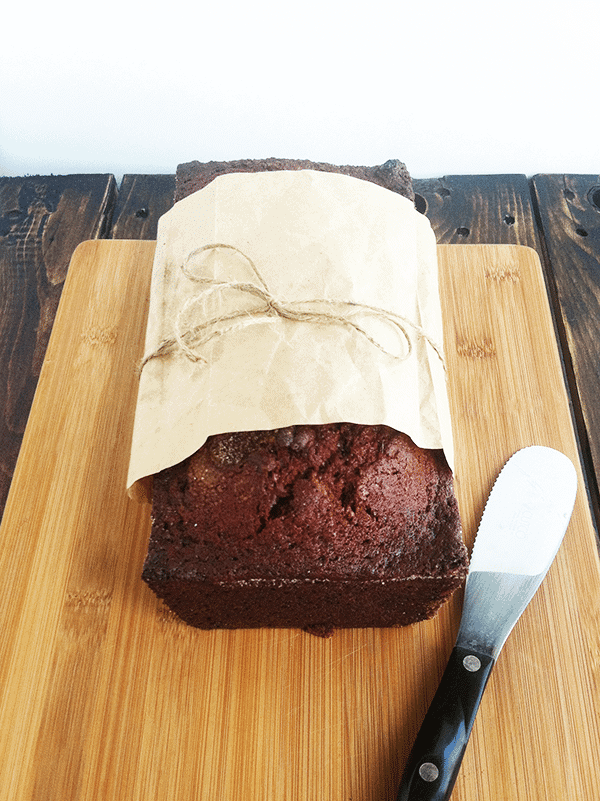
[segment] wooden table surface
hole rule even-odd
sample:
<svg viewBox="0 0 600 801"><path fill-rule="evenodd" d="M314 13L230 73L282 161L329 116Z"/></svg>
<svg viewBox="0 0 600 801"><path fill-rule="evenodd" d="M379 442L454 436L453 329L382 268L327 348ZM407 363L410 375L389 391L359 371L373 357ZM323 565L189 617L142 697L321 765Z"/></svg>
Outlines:
<svg viewBox="0 0 600 801"><path fill-rule="evenodd" d="M537 175L532 178L517 174L451 176L415 181L417 208L429 217L439 244L515 244L533 247L541 257L555 321L591 505L597 529L600 523L600 402L600 336L596 334L600 321L600 175ZM158 218L172 206L175 175L125 175L119 188L113 175L79 175L0 178L0 517L3 510L68 266L77 244L88 239L155 239Z"/></svg>
<svg viewBox="0 0 600 801"><path fill-rule="evenodd" d="M539 175L529 180L520 174L489 176L451 176L428 180L416 180L417 208L430 218L439 244L493 244L524 245L535 249L540 256L565 378L592 518L598 531L600 521L598 486L600 464L600 426L595 425L596 397L600 392L600 345L595 329L600 317L600 176ZM158 218L173 205L174 175L125 176L119 188L112 175L74 175L70 176L0 178L0 516L3 511L71 257L80 242L95 239L154 240ZM597 583L597 570L586 573L585 569L576 572L580 603L553 607L553 621L565 615L564 626L575 633L573 649L582 657L581 661L567 659L561 693L553 684L552 694L561 700L556 713L566 715L560 731L579 732L575 721L585 721L586 742L574 735L570 755L574 765L581 755L597 752L597 737L591 733L598 715L584 708L590 698L597 698L598 648L597 587L587 595L586 588ZM36 753L46 755L51 763L58 764L56 756L67 743L78 739L73 733L85 720L77 718L75 700L63 708L63 715L47 741L41 734ZM57 686L71 687L73 681L87 692L94 683L78 668L73 669L73 641L62 638L49 669ZM13 652L5 652L5 661L12 659L23 669L9 671L16 688L43 629L33 625L29 632L19 632L19 646L12 644ZM0 555L8 565L23 539L19 526L14 526ZM108 677L118 664L125 670L132 664L124 658L113 662L111 649L104 648ZM346 665L346 655L353 652L353 642L339 637L340 665ZM562 591L551 598L574 597L565 588L573 573L557 574ZM525 293L527 309L540 307L540 290ZM532 781L531 765L515 756L511 764L523 764L522 782ZM596 564L590 554L594 549L592 525L588 526L587 562ZM46 770L48 786L72 779ZM563 748L563 761L556 764L557 777L564 772L565 744L556 737L556 752ZM50 451L63 452L55 443L58 430L48 432L47 445ZM48 605L38 603L38 585L32 607L46 617ZM77 578L85 574L83 567L63 562L63 569L74 570ZM22 719L22 737L29 736L30 716ZM573 663L583 678L580 686L573 685ZM522 711L534 730L537 724L535 713ZM489 740L486 753L500 753L507 745L492 747ZM50 797L40 784L31 797ZM74 758L61 761L64 770L74 770ZM43 707L27 694L33 714ZM147 619L140 617L139 630L147 637ZM566 408L566 399L556 396L555 409ZM51 536L48 540L48 554L58 554ZM577 775L588 781L591 769L584 767ZM570 548L576 551L584 536L571 540ZM477 277L469 267L473 292L477 290ZM87 657L93 661L101 651L88 648ZM499 671L499 681L507 681L510 665L507 657L504 679ZM82 634L89 635L88 624L78 619ZM255 731L250 724L255 707L248 710L248 732ZM6 775L17 774L10 764L3 765ZM50 590L55 582L55 574L47 571ZM526 334L534 338L535 317ZM556 685L558 672L549 670L548 675ZM42 682L32 683L33 691L41 693ZM87 566L91 554L86 552L79 554ZM107 746L107 767L115 756ZM91 271L83 269L78 275L86 280ZM92 596L101 600L107 597L104 587L101 593ZM64 630L53 623L49 634ZM563 643L561 637L550 637L547 642ZM8 587L5 608L10 606L11 593ZM101 696L95 704L102 711L104 702ZM481 779L483 774L471 772L471 779ZM136 575L133 588L143 589ZM99 580L97 568L93 569L93 581ZM127 731L123 729L121 742L127 742ZM128 692L129 683L123 682L120 689ZM114 774L119 780L124 774L115 768ZM536 396L545 393L540 382ZM120 725L120 718L115 712L114 725ZM161 665L163 649L156 649ZM301 797L311 801L313 795L303 793ZM29 650L21 646L28 636ZM373 797L385 797L375 788ZM259 666L258 675L269 673ZM52 724L53 718L45 710L46 717ZM94 309L96 304L89 302L86 308ZM9 506L6 523L12 518ZM198 698L199 709L206 699ZM80 798L99 797L91 793ZM564 658L562 646L556 651ZM594 761L593 771L597 771L597 757ZM549 787L559 786L548 779ZM540 797L537 789L530 797ZM115 797L112 791L103 798ZM77 313L68 318L77 321ZM390 657L383 664L394 663ZM516 675L519 665L512 665ZM12 696L10 687L4 695ZM132 561L122 560L125 567ZM60 321L54 331L60 332ZM47 363L52 363L51 351ZM27 453L27 438L23 453Z"/></svg>

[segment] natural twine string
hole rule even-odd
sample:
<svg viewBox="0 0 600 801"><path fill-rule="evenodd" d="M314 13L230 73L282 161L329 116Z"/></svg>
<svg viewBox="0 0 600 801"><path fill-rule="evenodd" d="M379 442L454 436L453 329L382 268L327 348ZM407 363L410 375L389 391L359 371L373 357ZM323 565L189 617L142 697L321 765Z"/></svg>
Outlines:
<svg viewBox="0 0 600 801"><path fill-rule="evenodd" d="M426 333L422 328L406 318L382 308L356 302L321 299L297 301L281 301L273 296L252 260L238 248L223 242L205 245L190 252L180 267L190 281L209 287L183 304L174 321L173 336L162 341L157 348L143 357L139 368L140 373L149 361L171 354L179 348L184 355L193 362L208 362L198 351L214 338L268 319L282 318L297 322L343 325L354 330L379 350L400 361L406 360L412 352L413 344L408 328L417 336L426 340L445 366L441 349ZM195 275L189 269L190 261L206 251L216 250L220 248L230 249L240 255L251 269L260 286L255 283L221 281ZM183 322L191 308L213 294L225 290L232 290L257 297L263 303L250 310L241 310L219 316L182 330ZM393 353L378 342L352 319L351 315L370 315L397 328L404 337L406 344L406 352L399 355ZM326 311L302 311L298 307L303 305L326 306ZM215 331L208 330L216 326Z"/></svg>

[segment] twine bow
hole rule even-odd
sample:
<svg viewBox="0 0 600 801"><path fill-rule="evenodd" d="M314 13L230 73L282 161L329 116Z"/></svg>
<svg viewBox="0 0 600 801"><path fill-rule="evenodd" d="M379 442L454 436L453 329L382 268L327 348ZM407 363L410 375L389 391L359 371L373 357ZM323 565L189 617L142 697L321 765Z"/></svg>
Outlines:
<svg viewBox="0 0 600 801"><path fill-rule="evenodd" d="M382 308L356 302L321 299L294 301L282 301L273 296L252 260L238 248L228 244L216 243L204 245L188 254L181 267L183 273L191 281L207 287L199 294L187 300L180 309L174 324L173 337L163 340L157 348L142 359L140 371L153 359L170 354L179 348L191 362L208 362L198 351L214 338L268 319L280 318L298 322L341 325L353 329L378 349L393 358L402 361L407 360L412 352L413 342L408 329L427 341L444 364L441 350L422 328L406 318ZM189 270L189 262L204 252L221 248L229 249L238 253L251 269L258 283L220 281L195 275ZM183 321L195 305L205 301L209 296L224 290L231 290L256 297L259 302L253 309L236 311L213 318L184 329ZM406 344L404 354L394 354L374 338L351 317L360 315L370 315L395 327L402 335ZM323 311L302 311L300 306L326 307Z"/></svg>

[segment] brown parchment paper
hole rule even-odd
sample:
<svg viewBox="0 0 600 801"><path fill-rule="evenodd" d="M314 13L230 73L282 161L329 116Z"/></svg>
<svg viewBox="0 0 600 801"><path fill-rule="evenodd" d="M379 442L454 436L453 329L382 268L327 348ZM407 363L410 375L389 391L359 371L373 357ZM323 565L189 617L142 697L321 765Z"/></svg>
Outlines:
<svg viewBox="0 0 600 801"><path fill-rule="evenodd" d="M197 450L212 433L269 429L304 423L348 422L387 425L406 433L422 448L443 448L452 467L453 455L445 372L439 355L427 339L443 347L435 236L427 219L416 211L409 200L377 185L344 175L306 170L222 175L201 190L177 203L159 222L145 349L146 355L154 354L162 343L173 342L175 329L186 335L209 319L224 318L203 333L217 335L187 354L176 344L168 354L148 359L141 373L127 486L132 497L143 497L141 480L179 462ZM317 312L315 320L297 321L259 312L265 307L264 299L236 285L251 286L296 310ZM412 349L407 359L408 340L381 315L362 313L364 306L376 307L398 315L411 323L404 326ZM322 319L344 313L361 327L364 334L340 322ZM228 247L199 249L219 243ZM204 284L205 279L223 284ZM234 318L240 310L248 314Z"/></svg>

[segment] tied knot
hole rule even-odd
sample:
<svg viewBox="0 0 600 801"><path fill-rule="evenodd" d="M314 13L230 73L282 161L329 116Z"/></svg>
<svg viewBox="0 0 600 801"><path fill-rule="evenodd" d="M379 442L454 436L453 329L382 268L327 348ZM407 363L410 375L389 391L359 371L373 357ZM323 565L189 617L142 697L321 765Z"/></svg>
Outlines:
<svg viewBox="0 0 600 801"><path fill-rule="evenodd" d="M173 336L163 340L155 350L144 356L140 365L140 372L150 360L168 355L179 350L191 361L208 363L200 351L208 342L217 337L268 319L286 319L291 321L344 326L352 329L378 349L393 358L402 361L408 359L413 350L413 335L426 340L444 365L444 361L441 349L420 326L402 316L385 309L361 303L320 298L310 300L284 301L273 296L253 261L244 253L232 245L219 243L205 245L190 252L181 265L182 272L191 281L205 287L200 293L190 298L181 307L173 324ZM190 268L191 262L219 249L226 249L236 254L252 274L252 282L223 281L194 274ZM205 303L214 294L220 294L228 290L257 298L260 302L246 309L240 309L213 317L198 324L184 324L193 308ZM401 336L405 344L404 353L394 354L367 332L354 318L370 316L393 327Z"/></svg>

